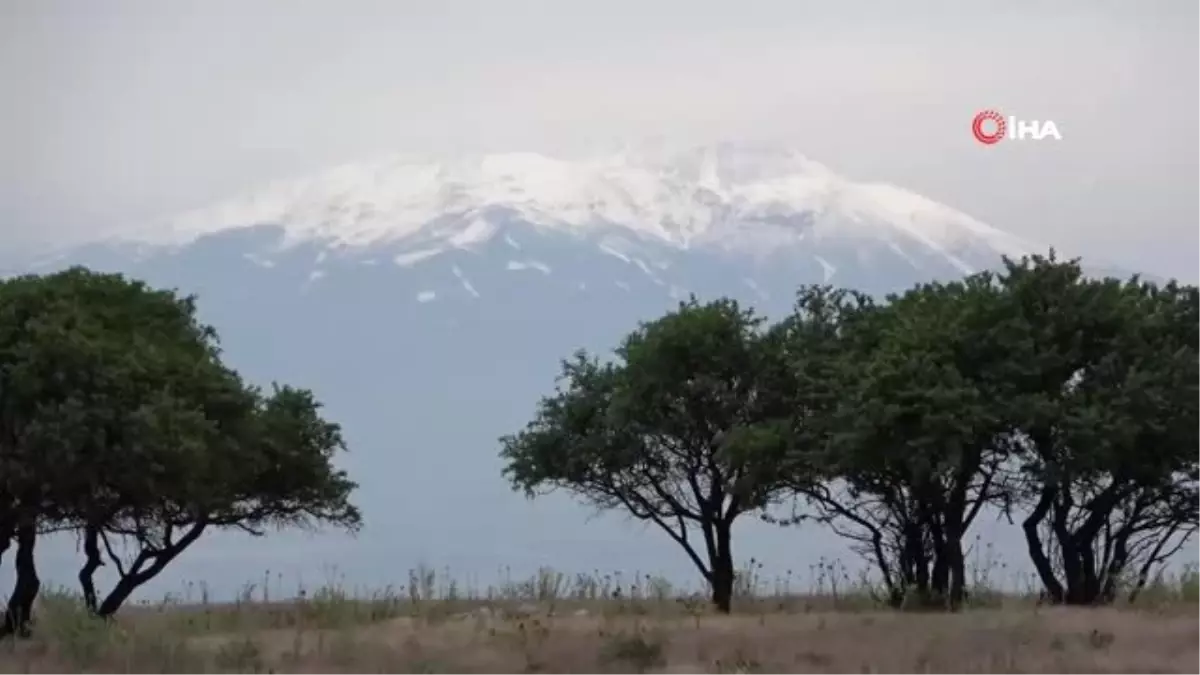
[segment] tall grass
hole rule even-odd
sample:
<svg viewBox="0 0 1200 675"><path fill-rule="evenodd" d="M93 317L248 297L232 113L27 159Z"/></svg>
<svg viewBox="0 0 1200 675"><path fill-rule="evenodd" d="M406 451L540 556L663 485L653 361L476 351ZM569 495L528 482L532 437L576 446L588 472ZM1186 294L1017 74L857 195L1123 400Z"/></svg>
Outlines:
<svg viewBox="0 0 1200 675"><path fill-rule="evenodd" d="M335 579L318 587L284 590L286 579L269 573L244 588L233 601L217 602L203 584L191 584L156 601L130 604L113 623L90 619L79 596L69 588L45 588L38 603L33 640L0 642L0 672L107 670L113 672L261 672L299 669L316 658L321 670L369 671L375 669L429 672L439 669L414 630L443 630L437 627L471 626L472 640L486 640L529 662L520 667L533 667L555 655L556 621L589 620L598 625L596 661L584 667L589 670L618 668L639 672L663 667L666 634L686 627L697 632L714 620L704 589L682 586L655 575L611 573L566 574L546 567L523 579L502 573L500 582L483 588L460 582L445 570L421 567L409 571L406 584L369 591L356 590ZM775 577L762 576L763 564L750 560L737 574L735 614L764 627L788 617L848 615L876 616L883 609L880 590L871 578L833 560L819 560L803 576L790 571ZM1037 614L1037 596L1031 584L1026 591L1005 591L997 579L1007 571L986 551L975 557L967 610L1004 609ZM1158 575L1141 593L1136 605L1154 610L1188 605L1193 618L1200 594L1200 574L1194 565L1177 572ZM368 631L402 622L409 637L383 654L381 644L391 644ZM722 656L725 667L740 669L759 658L740 653Z"/></svg>

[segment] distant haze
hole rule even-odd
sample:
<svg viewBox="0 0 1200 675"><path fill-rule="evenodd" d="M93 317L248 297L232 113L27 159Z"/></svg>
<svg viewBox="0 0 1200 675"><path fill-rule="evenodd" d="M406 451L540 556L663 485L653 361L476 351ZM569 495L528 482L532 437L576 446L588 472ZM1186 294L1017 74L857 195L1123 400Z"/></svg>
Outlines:
<svg viewBox="0 0 1200 675"><path fill-rule="evenodd" d="M656 137L685 142L777 140L857 180L898 184L1007 231L1129 268L1198 280L1198 6L1195 1L953 2L732 3L712 1L608 2L315 2L11 0L0 5L0 78L5 84L5 104L0 110L0 254L95 236L207 205L272 181L395 152L535 151L564 156ZM1024 119L1055 120L1064 140L981 146L968 131L972 115L987 107Z"/></svg>

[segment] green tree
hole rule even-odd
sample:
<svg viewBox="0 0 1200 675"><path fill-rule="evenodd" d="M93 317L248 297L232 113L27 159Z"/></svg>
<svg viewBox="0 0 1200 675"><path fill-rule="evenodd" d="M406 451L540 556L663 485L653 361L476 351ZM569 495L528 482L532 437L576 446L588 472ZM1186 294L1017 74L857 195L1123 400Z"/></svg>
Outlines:
<svg viewBox="0 0 1200 675"><path fill-rule="evenodd" d="M343 444L337 425L324 421L310 392L282 386L267 397L222 364L214 330L196 320L194 300L123 278L75 268L52 275L18 277L0 283L0 526L0 541L16 540L16 581L6 614L4 634L23 631L39 587L33 552L39 532L78 528L86 560L79 576L88 606L100 616L111 616L137 587L151 579L210 528L235 528L261 534L267 527L327 523L357 529L361 517L348 498L356 485L331 463ZM101 547L118 571L119 581L101 601L92 577L102 564ZM112 544L119 537L135 551L132 560L121 560Z"/></svg>
<svg viewBox="0 0 1200 675"><path fill-rule="evenodd" d="M505 477L531 497L548 490L565 489L600 509L622 509L634 518L654 523L684 549L711 589L712 600L719 611L730 612L734 582L732 527L739 516L762 508L778 494L782 486L761 480L742 445L755 442L756 432L784 415L770 382L780 371L778 345L761 331L761 320L728 299L700 305L694 298L658 320L643 324L616 349L618 361L602 364L582 350L564 364L558 392L541 400L535 419L521 432L501 439Z"/></svg>
<svg viewBox="0 0 1200 675"><path fill-rule="evenodd" d="M340 472L330 467L336 452L344 448L339 427L319 417L319 406L309 391L277 386L269 397L251 388L247 408L237 412L245 426L219 426L211 416L206 424L197 416L189 418L169 408L156 410L149 421L156 426L145 438L161 438L165 446L183 450L176 456L161 459L179 463L164 470L156 480L128 481L124 471L98 475L97 485L107 487L116 498L111 501L93 499L85 512L94 516L81 522L86 560L79 579L90 608L100 617L112 616L135 589L150 580L209 529L234 529L259 537L271 529L334 524L356 530L361 519L347 498L354 485ZM103 562L97 543L103 544L104 553L118 571L118 582L98 604L91 575ZM122 550L135 551L131 559L122 560L109 539L122 538ZM198 438L208 439L188 450L186 445Z"/></svg>
<svg viewBox="0 0 1200 675"><path fill-rule="evenodd" d="M815 378L812 364L803 366L807 385L796 389L803 397L793 408L822 438L797 445L779 466L799 477L790 483L809 507L790 522L812 519L830 526L878 569L893 606L909 601L954 608L961 604L966 586L962 540L984 506L1002 499L1001 468L1011 451L1011 434L999 404L1007 394L1008 345L1017 327L1005 311L991 275L981 274L956 283L922 285L878 305L863 301L840 303L825 324L821 362ZM805 344L797 352L813 354L812 330L796 334ZM812 392L824 391L823 404L813 406Z"/></svg>
<svg viewBox="0 0 1200 675"><path fill-rule="evenodd" d="M1161 287L1141 280L1086 279L1077 260L1059 261L1037 256L1009 264L1003 282L1013 310L1026 325L1025 348L1012 358L1025 367L1019 396L1013 398L1013 416L1026 442L1022 468L1024 502L1028 512L1022 524L1031 559L1050 601L1071 604L1110 603L1125 586L1135 595L1164 561L1187 542L1197 529L1198 378L1197 343L1200 339L1200 305L1196 288L1171 282Z"/></svg>

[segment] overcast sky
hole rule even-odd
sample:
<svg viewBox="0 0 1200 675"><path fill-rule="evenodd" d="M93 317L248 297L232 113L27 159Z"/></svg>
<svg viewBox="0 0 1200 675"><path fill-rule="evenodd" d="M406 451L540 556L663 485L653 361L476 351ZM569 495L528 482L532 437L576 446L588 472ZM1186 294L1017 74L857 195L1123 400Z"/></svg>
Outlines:
<svg viewBox="0 0 1200 675"><path fill-rule="evenodd" d="M856 179L892 181L959 208L997 226L1084 255L1196 281L1198 237L1198 21L1196 0L1119 2L935 2L659 0L411 2L188 0L98 1L4 0L0 9L0 247L10 249L102 232L197 207L272 180L394 151L529 150L568 155L600 145L655 136L675 141L780 140ZM982 146L970 136L970 118L986 107L1023 119L1054 120L1064 139Z"/></svg>

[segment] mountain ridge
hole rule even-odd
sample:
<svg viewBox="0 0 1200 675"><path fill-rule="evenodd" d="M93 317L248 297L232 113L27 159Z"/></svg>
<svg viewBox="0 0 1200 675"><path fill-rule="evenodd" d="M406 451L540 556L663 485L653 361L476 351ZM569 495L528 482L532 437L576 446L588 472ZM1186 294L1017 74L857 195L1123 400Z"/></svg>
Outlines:
<svg viewBox="0 0 1200 675"><path fill-rule="evenodd" d="M823 241L874 241L902 250L915 246L935 250L962 273L976 271L962 251L989 249L1004 255L1022 255L1041 247L987 225L955 209L890 184L852 182L792 149L728 144L669 151L629 151L568 161L534 153L485 154L441 159L402 155L382 160L344 165L304 178L275 182L262 189L107 238L108 244L142 246L150 250L185 246L206 235L263 225L278 225L284 234L277 248L284 249L306 242L320 242L332 251L397 246L410 256L433 255L455 248L468 248L494 236L499 229L493 216L515 217L536 228L602 240L606 236L681 249L700 248L761 257Z"/></svg>

